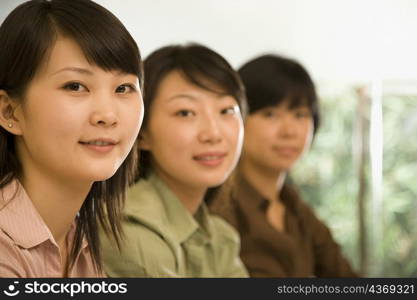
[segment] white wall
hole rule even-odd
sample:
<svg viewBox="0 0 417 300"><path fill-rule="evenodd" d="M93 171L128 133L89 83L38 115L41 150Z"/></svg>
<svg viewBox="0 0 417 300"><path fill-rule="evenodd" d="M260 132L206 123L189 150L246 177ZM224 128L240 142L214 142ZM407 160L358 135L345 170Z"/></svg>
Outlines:
<svg viewBox="0 0 417 300"><path fill-rule="evenodd" d="M121 19L137 41L144 56L159 47L171 43L180 43L191 41L203 43L221 53L236 67L252 57L267 52L275 52L295 57L309 69L316 81L338 81L357 82L384 79L400 79L417 80L417 1L413 0L96 0ZM21 0L0 0L0 22L11 8Z"/></svg>

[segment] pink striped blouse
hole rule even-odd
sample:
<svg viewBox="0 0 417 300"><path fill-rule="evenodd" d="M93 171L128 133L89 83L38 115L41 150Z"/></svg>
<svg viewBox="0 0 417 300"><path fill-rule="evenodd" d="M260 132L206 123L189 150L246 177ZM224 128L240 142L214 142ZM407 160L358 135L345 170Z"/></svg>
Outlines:
<svg viewBox="0 0 417 300"><path fill-rule="evenodd" d="M44 222L26 193L23 186L16 180L0 190L0 277L62 277L63 268L61 261L59 248L52 235L49 229ZM68 277L102 277L94 267L87 242L85 239L82 243L82 248L76 258L75 264ZM76 226L74 222L68 234L68 239L71 243L74 237Z"/></svg>

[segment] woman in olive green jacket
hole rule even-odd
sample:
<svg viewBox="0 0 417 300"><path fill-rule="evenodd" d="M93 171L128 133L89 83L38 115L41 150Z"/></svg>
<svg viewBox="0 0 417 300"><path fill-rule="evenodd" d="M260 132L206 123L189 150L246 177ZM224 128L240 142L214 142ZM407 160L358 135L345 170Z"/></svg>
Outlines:
<svg viewBox="0 0 417 300"><path fill-rule="evenodd" d="M222 57L208 48L198 45L164 47L151 54L145 61L145 112L144 126L139 138L139 145L141 158L138 182L129 190L127 203L124 211L125 219L124 224L125 237L120 253L111 241L105 239L103 247L106 273L110 276L137 277L247 277L247 272L239 257L240 244L237 232L221 218L209 214L203 200L208 197L213 188L223 183L235 167L241 151L243 136L243 124L240 110L245 100L243 88L238 75Z"/></svg>

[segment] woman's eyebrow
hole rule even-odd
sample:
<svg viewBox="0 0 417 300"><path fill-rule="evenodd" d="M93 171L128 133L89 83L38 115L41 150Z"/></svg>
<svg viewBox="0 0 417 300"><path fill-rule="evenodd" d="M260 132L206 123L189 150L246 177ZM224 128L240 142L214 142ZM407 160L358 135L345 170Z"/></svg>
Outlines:
<svg viewBox="0 0 417 300"><path fill-rule="evenodd" d="M177 99L184 99L184 98L189 100L196 101L202 98L200 98L200 97L185 93L180 93L182 94L177 94L169 98L168 97L168 101L171 101ZM216 98L216 100L220 100L229 99L229 97L234 98L229 95L218 95Z"/></svg>
<svg viewBox="0 0 417 300"><path fill-rule="evenodd" d="M53 76L62 72L67 72L65 71L80 73L80 74L89 75L93 75L93 72L91 70L83 68L77 67L65 67L51 74L51 76Z"/></svg>
<svg viewBox="0 0 417 300"><path fill-rule="evenodd" d="M177 99L184 99L184 98L189 100L196 101L197 99L198 98L194 96L189 94L177 94L173 96L169 98L168 97L168 101L176 100Z"/></svg>

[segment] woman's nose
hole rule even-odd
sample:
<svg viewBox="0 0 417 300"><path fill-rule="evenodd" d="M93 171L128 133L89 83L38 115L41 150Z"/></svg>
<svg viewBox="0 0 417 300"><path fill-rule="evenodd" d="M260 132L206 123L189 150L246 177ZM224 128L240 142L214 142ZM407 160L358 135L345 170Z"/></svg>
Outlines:
<svg viewBox="0 0 417 300"><path fill-rule="evenodd" d="M203 143L209 143L213 144L221 142L222 138L222 135L218 118L217 118L213 116L205 116L201 121L199 133L199 140Z"/></svg>
<svg viewBox="0 0 417 300"><path fill-rule="evenodd" d="M90 121L92 125L97 126L110 127L114 126L118 123L118 119L115 106L113 104L115 100L110 96L105 96L101 95L100 99L94 99L94 106L93 111L91 115Z"/></svg>

